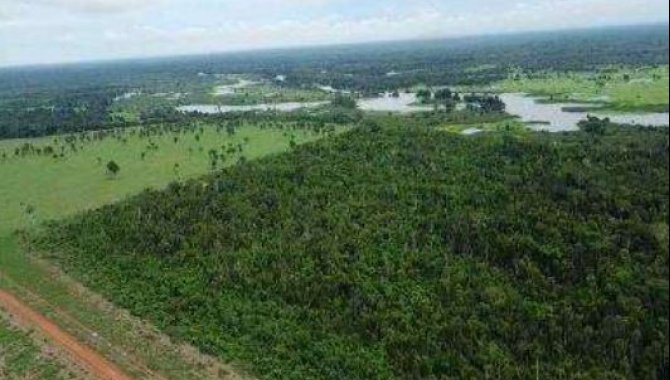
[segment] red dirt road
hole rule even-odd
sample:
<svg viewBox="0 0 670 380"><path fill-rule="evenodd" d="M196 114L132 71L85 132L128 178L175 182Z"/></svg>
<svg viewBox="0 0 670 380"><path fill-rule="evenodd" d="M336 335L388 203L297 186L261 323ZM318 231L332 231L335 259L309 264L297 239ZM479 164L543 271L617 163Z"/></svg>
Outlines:
<svg viewBox="0 0 670 380"><path fill-rule="evenodd" d="M119 368L85 345L81 343L74 337L61 329L54 323L24 304L12 295L4 291L0 290L0 308L4 309L15 318L18 323L25 326L34 328L54 342L57 346L63 349L72 356L79 363L86 367L96 378L104 380L132 380L129 376L122 372Z"/></svg>

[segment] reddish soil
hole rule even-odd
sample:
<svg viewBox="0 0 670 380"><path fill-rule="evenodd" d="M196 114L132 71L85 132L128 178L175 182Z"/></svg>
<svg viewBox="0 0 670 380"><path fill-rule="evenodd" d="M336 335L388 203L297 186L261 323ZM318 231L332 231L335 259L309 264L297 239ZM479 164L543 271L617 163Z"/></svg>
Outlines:
<svg viewBox="0 0 670 380"><path fill-rule="evenodd" d="M61 348L71 355L76 361L87 368L96 378L106 380L131 380L131 378L113 364L92 349L81 343L74 337L61 329L55 324L20 301L12 295L4 291L0 290L0 307L6 310L19 324L35 329L48 338L57 346Z"/></svg>

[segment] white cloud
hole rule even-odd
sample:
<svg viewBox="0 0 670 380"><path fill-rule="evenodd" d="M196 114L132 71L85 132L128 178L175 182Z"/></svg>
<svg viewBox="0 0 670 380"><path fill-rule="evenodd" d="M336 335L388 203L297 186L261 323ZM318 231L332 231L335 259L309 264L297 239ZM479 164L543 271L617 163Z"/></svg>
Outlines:
<svg viewBox="0 0 670 380"><path fill-rule="evenodd" d="M0 0L0 22L7 22L13 20L16 16L16 4L8 3L9 4L4 4L4 0Z"/></svg>
<svg viewBox="0 0 670 380"><path fill-rule="evenodd" d="M2 54L0 65L7 64L213 52L257 48L447 36L639 23L668 20L668 0L527 0L507 3L491 0L472 0L457 3L435 0L416 0L409 2L398 0L72 0L0 0L0 43Z"/></svg>
<svg viewBox="0 0 670 380"><path fill-rule="evenodd" d="M162 0L24 0L24 4L43 5L53 7L60 10L87 13L98 13L102 14L133 11L158 5Z"/></svg>
<svg viewBox="0 0 670 380"><path fill-rule="evenodd" d="M610 0L593 0L587 4L583 1L570 0L518 3L503 12L489 13L476 11L461 13L453 13L424 7L401 14L356 18L349 18L341 16L325 16L309 20L285 19L259 25L251 22L236 22L224 21L215 26L207 27L194 25L182 28L153 28L144 26L131 34L133 39L144 39L149 49L154 43L158 51L170 44L172 54L180 47L188 47L186 52L214 50L215 51L254 47L283 46L297 46L311 44L340 43L424 37L453 36L501 32L597 26L615 24L625 16L641 14L639 18L632 18L632 22L655 21L647 16L657 16L657 10L641 13L639 7L640 0L621 0L618 7L612 7ZM274 0L278 2L292 0Z"/></svg>

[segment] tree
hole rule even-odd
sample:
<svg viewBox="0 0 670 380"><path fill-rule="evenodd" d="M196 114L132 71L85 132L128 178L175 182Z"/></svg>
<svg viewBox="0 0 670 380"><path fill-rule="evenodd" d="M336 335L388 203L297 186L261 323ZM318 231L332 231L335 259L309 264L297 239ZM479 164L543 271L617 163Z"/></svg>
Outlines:
<svg viewBox="0 0 670 380"><path fill-rule="evenodd" d="M106 166L107 170L107 172L113 176L113 177L117 177L116 176L120 170L120 167L115 161L111 160L113 161L109 161Z"/></svg>
<svg viewBox="0 0 670 380"><path fill-rule="evenodd" d="M426 89L422 89L417 91L416 95L418 99L419 99L421 103L427 103L431 100L432 96L432 92Z"/></svg>
<svg viewBox="0 0 670 380"><path fill-rule="evenodd" d="M357 104L356 100L348 96L338 95L331 102L333 106L339 107L347 109L353 109L357 108Z"/></svg>
<svg viewBox="0 0 670 380"><path fill-rule="evenodd" d="M487 113L504 112L506 108L505 104L498 96L482 95L471 94L464 97L464 101L468 104L468 108L475 110L479 109L481 112Z"/></svg>
<svg viewBox="0 0 670 380"><path fill-rule="evenodd" d="M445 88L439 90L435 92L434 96L436 100L443 101L450 99L452 99L452 92L449 88Z"/></svg>
<svg viewBox="0 0 670 380"><path fill-rule="evenodd" d="M445 112L449 113L453 112L456 108L457 102L454 100L450 98L444 100Z"/></svg>
<svg viewBox="0 0 670 380"><path fill-rule="evenodd" d="M583 131L591 135L598 136L604 135L607 128L610 124L610 119L608 118L601 119L597 117L588 115L586 120L583 120L578 123L578 127Z"/></svg>

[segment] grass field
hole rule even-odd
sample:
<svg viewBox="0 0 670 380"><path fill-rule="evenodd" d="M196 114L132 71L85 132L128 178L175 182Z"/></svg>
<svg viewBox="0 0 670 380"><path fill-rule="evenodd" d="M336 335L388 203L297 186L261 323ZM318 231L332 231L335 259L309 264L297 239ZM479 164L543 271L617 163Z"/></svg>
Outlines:
<svg viewBox="0 0 670 380"><path fill-rule="evenodd" d="M29 334L14 327L4 315L0 312L0 379L38 379L43 380L70 379L73 375L66 370L54 357L50 357L37 345Z"/></svg>
<svg viewBox="0 0 670 380"><path fill-rule="evenodd" d="M572 73L558 73L554 72L525 75L514 74L508 79L494 86L495 91L506 92L523 92L541 96L551 97L551 101L605 102L607 110L620 111L644 111L667 112L668 108L669 78L667 65L657 68L625 69L608 69L596 74Z"/></svg>
<svg viewBox="0 0 670 380"><path fill-rule="evenodd" d="M154 370L176 379L222 378L230 369L212 361L189 349L172 344L153 328L118 310L84 289L49 265L26 255L18 246L14 230L38 226L43 221L62 218L130 196L147 188L161 188L173 181L196 177L212 170L210 150L236 150L226 155L226 162L219 161L218 168L236 163L242 156L251 159L288 150L293 143L300 144L321 138L326 135L306 130L248 125L241 126L233 136L211 125L202 125L188 132L170 132L141 137L138 129L115 132L112 137L91 141L75 139L76 153L63 137L0 141L0 267L4 277L0 275L0 287L10 290L31 306L56 322L67 331L92 345L127 371L142 378L131 358L137 358ZM52 371L49 362L43 365L9 352L4 361L12 371L25 367L35 371ZM15 154L27 143L34 149L54 148L57 156L33 153ZM121 169L115 177L104 168L109 159L117 162ZM9 329L0 320L0 335L15 337L19 333ZM90 340L91 333L88 329L94 330L99 337L95 342ZM65 147L64 157L59 157L61 147ZM0 378L3 370L0 363ZM335 133L345 129L339 127ZM58 378L45 376L36 378Z"/></svg>
<svg viewBox="0 0 670 380"><path fill-rule="evenodd" d="M214 126L202 126L202 130L194 133L168 133L148 138L125 132L124 137L75 143L76 152L67 144L65 157L54 158L50 155L29 154L23 157L14 155L15 149L29 143L36 147L56 146L52 137L29 140L12 140L0 141L0 157L4 154L8 157L0 160L0 176L2 183L0 190L0 207L2 214L0 221L0 234L5 234L14 229L37 225L41 221L68 216L74 213L116 201L149 187L154 188L165 186L171 181L194 177L206 173L212 169L209 151L213 149L219 151L224 147L237 149L236 153L228 155L223 165L234 164L241 156L251 159L288 150L292 139L298 144L318 139L321 135L305 130L286 130L275 128L264 129L251 125L240 128L234 136L230 136L224 131L217 131ZM113 159L121 168L117 176L110 176L106 171L106 163ZM157 149L146 148L152 142ZM241 144L242 152L238 150Z"/></svg>

